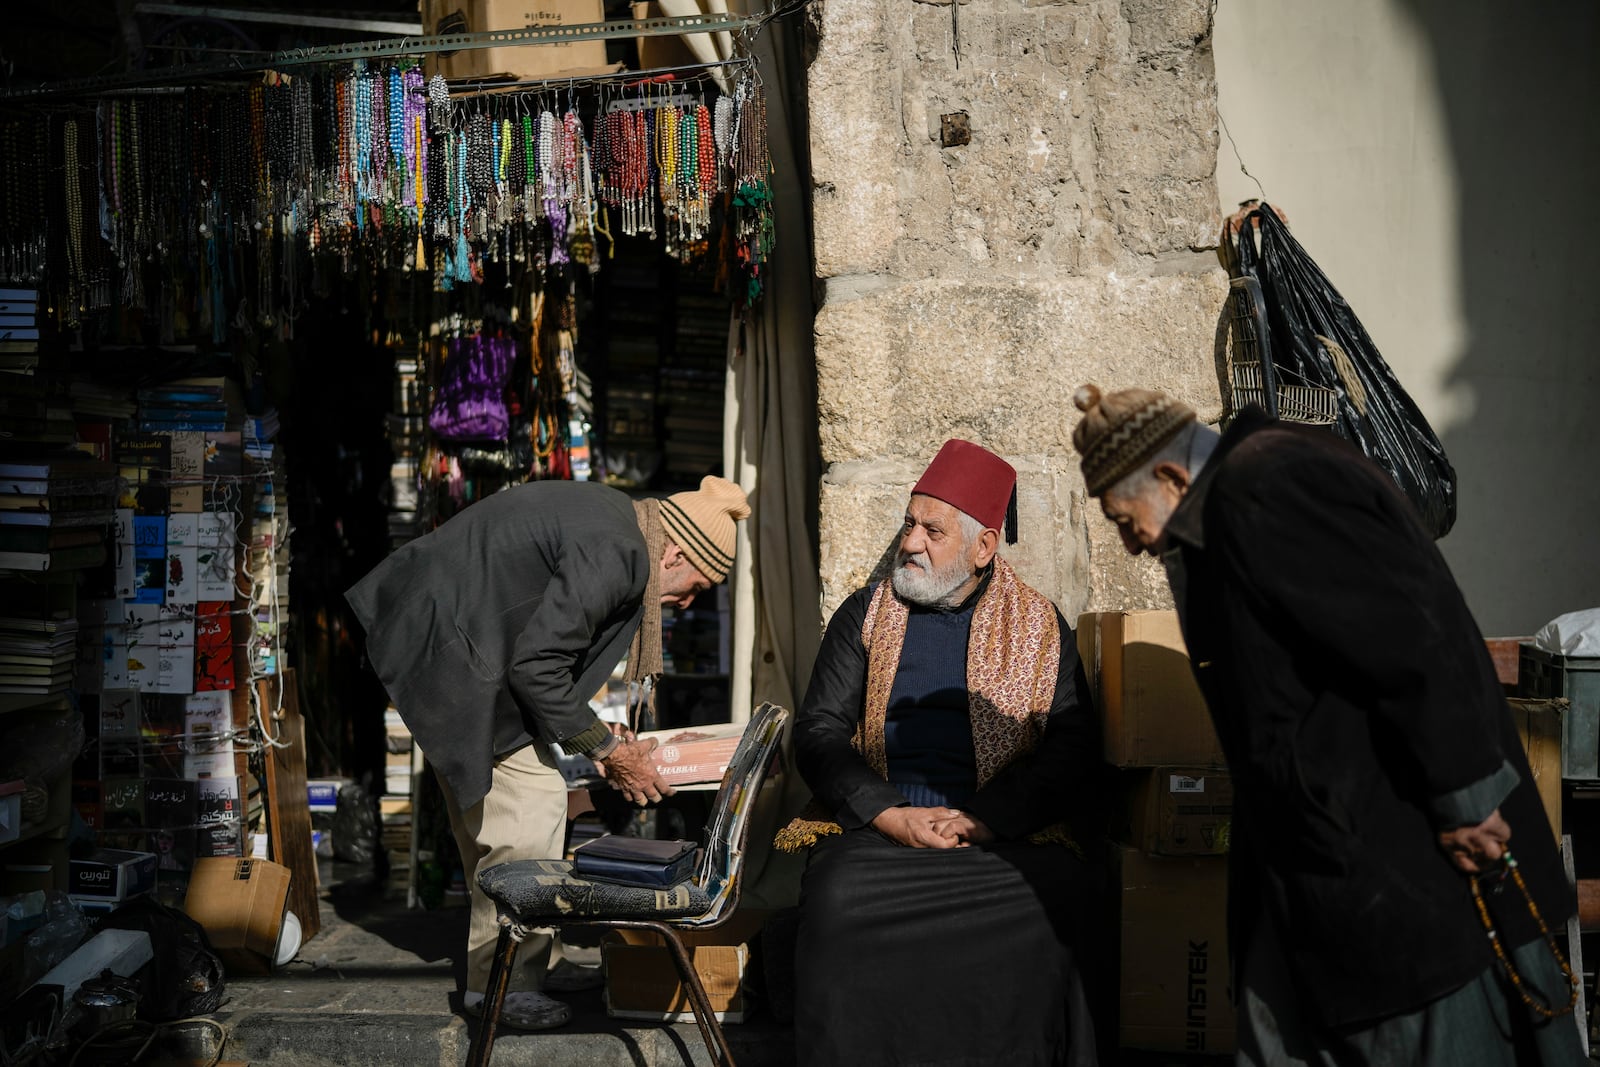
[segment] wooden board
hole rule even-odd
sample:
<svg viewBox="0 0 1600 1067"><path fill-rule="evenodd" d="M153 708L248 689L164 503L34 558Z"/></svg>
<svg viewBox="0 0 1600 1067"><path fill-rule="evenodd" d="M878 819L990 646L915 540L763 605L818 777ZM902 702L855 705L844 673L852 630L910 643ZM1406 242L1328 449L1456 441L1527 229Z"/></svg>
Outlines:
<svg viewBox="0 0 1600 1067"><path fill-rule="evenodd" d="M307 791L305 730L297 699L297 687L293 669L287 669L280 678L267 677L256 682L266 724L277 731L277 740L289 747L266 747L267 818L271 858L291 871L288 907L300 919L303 943L319 933L318 880ZM280 683L282 688L282 707L278 708Z"/></svg>
<svg viewBox="0 0 1600 1067"><path fill-rule="evenodd" d="M1527 756L1534 783L1558 841L1562 835L1562 721L1568 702L1562 698L1541 700L1512 698L1508 701Z"/></svg>

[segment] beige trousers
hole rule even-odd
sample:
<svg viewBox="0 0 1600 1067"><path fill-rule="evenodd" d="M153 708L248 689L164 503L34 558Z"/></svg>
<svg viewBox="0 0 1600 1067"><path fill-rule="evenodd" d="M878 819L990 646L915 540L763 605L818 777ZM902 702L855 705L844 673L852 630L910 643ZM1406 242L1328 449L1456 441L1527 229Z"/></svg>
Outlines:
<svg viewBox="0 0 1600 1067"><path fill-rule="evenodd" d="M567 786L547 747L537 741L495 762L490 790L481 802L462 812L443 777L438 776L453 834L460 852L470 897L466 990L470 992L486 992L499 930L495 904L477 886L476 871L514 860L560 858L564 849L567 809ZM549 929L539 929L520 945L508 990L541 990L547 970L561 961L560 944Z"/></svg>

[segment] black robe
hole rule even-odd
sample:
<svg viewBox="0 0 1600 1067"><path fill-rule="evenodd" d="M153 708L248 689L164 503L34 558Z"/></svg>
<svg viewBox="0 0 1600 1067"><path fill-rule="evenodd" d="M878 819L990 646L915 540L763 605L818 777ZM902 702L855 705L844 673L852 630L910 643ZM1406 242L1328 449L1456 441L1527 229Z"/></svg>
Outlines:
<svg viewBox="0 0 1600 1067"><path fill-rule="evenodd" d="M401 547L345 594L367 633L367 655L407 725L464 810L487 794L494 760L539 739L581 753L606 740L606 729L587 705L622 658L643 617L643 597L651 565L629 496L596 483L540 482L515 487L475 503L434 531Z"/></svg>
<svg viewBox="0 0 1600 1067"><path fill-rule="evenodd" d="M796 765L818 799L846 830L815 845L803 880L796 966L796 1042L800 1067L833 1067L838 1064L1090 1066L1097 1062L1096 1042L1109 1039L1105 1008L1111 985L1104 980L1103 869L1060 845L1034 845L1020 838L1067 818L1090 846L1101 768L1098 727L1071 629L1060 619L1061 657L1054 699L1039 747L1002 770L960 806L987 824L999 840L963 849L913 849L894 844L869 825L887 807L908 803L898 788L878 776L849 742L863 711L868 658L860 637L871 588L849 597L830 621L794 731ZM940 670L935 685L896 686L897 699L919 691L941 716L952 701ZM911 625L900 664L918 661ZM956 612L968 612L986 588L986 582ZM900 698L892 716L916 714ZM965 647L949 652L964 664ZM914 615L941 609L910 608Z"/></svg>
<svg viewBox="0 0 1600 1067"><path fill-rule="evenodd" d="M1497 805L1514 833L1510 845L1545 919L1554 930L1575 910L1557 848L1485 643L1439 551L1390 477L1330 431L1269 422L1255 409L1237 418L1167 524L1166 562L1193 667L1217 727L1235 785L1236 807L1230 850L1230 922L1236 961L1249 949L1242 941L1262 913L1274 923L1308 1013L1322 1026L1353 1027L1421 1007L1474 980L1495 962L1464 877L1435 843L1438 831L1478 821ZM1518 891L1507 881L1489 895L1507 945L1520 945L1539 936Z"/></svg>

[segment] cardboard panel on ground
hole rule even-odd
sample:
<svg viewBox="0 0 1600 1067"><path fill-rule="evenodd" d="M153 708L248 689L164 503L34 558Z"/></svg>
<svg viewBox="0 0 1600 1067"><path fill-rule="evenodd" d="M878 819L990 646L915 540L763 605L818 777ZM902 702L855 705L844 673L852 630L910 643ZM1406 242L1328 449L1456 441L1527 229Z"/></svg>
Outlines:
<svg viewBox="0 0 1600 1067"><path fill-rule="evenodd" d="M1219 741L1192 672L1175 611L1120 611L1083 614L1078 620L1077 643L1103 723L1105 759L1118 767L1186 766L1219 768L1225 764Z"/></svg>
<svg viewBox="0 0 1600 1067"><path fill-rule="evenodd" d="M1118 848L1115 854L1119 874L1120 938L1119 1043L1124 1049L1216 1054L1232 1052L1236 1043L1226 931L1227 862L1220 857L1187 858L1148 857L1131 848Z"/></svg>
<svg viewBox="0 0 1600 1067"><path fill-rule="evenodd" d="M601 946L606 977L606 1010L611 1017L659 1021L692 1020L691 997L681 982L668 947L653 933L630 930L608 931ZM742 1022L750 1009L743 983L749 963L749 941L758 934L770 913L764 910L739 910L724 925L706 930L685 930L679 932L717 1018L723 1022Z"/></svg>
<svg viewBox="0 0 1600 1067"><path fill-rule="evenodd" d="M308 941L319 932L318 877L307 791L305 727L298 708L298 693L295 672L289 668L281 677L262 678L257 684L261 707L277 709L271 714L278 741L287 747L267 747L265 752L269 833L273 858L294 874L289 890L289 907L301 922L303 941ZM277 699L280 685L283 699Z"/></svg>

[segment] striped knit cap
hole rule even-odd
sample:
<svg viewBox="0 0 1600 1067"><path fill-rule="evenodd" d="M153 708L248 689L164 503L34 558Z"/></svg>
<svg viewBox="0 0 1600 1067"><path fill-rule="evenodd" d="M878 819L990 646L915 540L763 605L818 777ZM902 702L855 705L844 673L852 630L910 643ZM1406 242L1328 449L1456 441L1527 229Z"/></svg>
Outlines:
<svg viewBox="0 0 1600 1067"><path fill-rule="evenodd" d="M698 490L675 493L660 502L660 519L668 535L695 567L714 582L724 581L731 570L736 544L735 521L748 517L750 511L745 492L734 483L716 476L706 476Z"/></svg>
<svg viewBox="0 0 1600 1067"><path fill-rule="evenodd" d="M1097 385L1087 384L1078 388L1073 397L1074 405L1085 414L1073 431L1073 441L1082 458L1081 464L1088 494L1098 496L1138 469L1184 426L1196 418L1193 409L1158 392L1141 389L1129 389L1103 395Z"/></svg>

